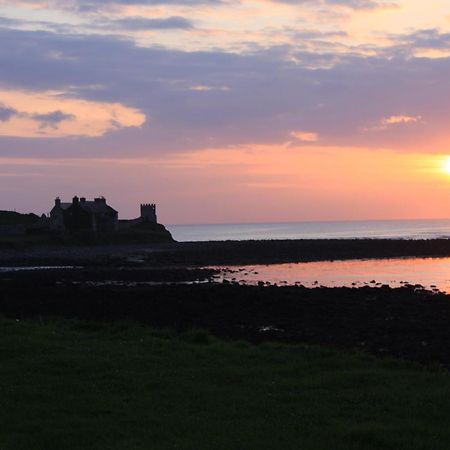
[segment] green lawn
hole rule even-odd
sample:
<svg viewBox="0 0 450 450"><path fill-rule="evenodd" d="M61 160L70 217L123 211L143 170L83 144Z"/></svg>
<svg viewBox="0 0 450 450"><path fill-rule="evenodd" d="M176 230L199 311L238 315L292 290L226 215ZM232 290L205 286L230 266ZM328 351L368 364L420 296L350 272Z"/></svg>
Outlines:
<svg viewBox="0 0 450 450"><path fill-rule="evenodd" d="M240 342L231 343L214 340L200 331L177 336L129 324L97 324L81 322L20 322L0 320L0 450L133 449L283 450L422 449L450 449L450 375L404 363L377 360L367 356L346 354L314 347L268 344L255 346Z"/></svg>

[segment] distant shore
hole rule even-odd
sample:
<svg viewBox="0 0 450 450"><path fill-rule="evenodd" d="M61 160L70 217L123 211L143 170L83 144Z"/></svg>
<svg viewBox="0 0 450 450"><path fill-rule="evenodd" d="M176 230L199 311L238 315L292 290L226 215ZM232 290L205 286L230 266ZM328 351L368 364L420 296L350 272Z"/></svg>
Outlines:
<svg viewBox="0 0 450 450"><path fill-rule="evenodd" d="M305 262L314 261L408 257L450 257L450 239L415 240L397 239L321 239L319 240L269 240L189 242L176 243L109 245L35 246L19 249L0 249L0 266L53 265L86 265L117 266L118 264L156 266L194 266L260 264Z"/></svg>

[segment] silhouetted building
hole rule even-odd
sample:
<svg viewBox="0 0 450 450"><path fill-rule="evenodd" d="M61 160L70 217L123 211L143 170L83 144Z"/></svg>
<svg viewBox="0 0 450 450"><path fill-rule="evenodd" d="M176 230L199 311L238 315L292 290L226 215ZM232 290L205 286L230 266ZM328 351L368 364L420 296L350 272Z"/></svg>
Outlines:
<svg viewBox="0 0 450 450"><path fill-rule="evenodd" d="M60 198L58 196L55 200L55 204L50 212L50 216L52 228L59 230L65 230L64 219L64 211L68 209L73 203L65 203L61 202Z"/></svg>
<svg viewBox="0 0 450 450"><path fill-rule="evenodd" d="M75 232L80 231L103 232L111 232L117 230L118 218L118 212L106 203L106 199L102 197L96 198L92 201L88 201L83 197L79 198L75 196L71 203L62 203L58 197L55 201L55 205L50 214L51 221L55 228Z"/></svg>
<svg viewBox="0 0 450 450"><path fill-rule="evenodd" d="M140 217L129 220L118 220L118 212L108 205L104 197L95 198L94 201L89 201L83 197L79 198L75 196L71 203L62 202L59 197L55 199L55 204L50 213L50 225L52 229L63 231L68 231L75 232L80 231L103 232L112 232L121 229L126 229L132 226L142 223L157 223L156 204L140 204Z"/></svg>
<svg viewBox="0 0 450 450"><path fill-rule="evenodd" d="M158 223L157 222L156 209L156 205L154 204L141 204L140 207L140 217L141 221L146 222Z"/></svg>

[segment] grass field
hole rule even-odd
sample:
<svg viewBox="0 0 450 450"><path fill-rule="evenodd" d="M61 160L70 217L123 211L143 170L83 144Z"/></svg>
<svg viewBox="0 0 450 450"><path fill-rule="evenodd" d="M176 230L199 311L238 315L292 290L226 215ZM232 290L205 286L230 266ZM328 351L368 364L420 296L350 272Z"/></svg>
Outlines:
<svg viewBox="0 0 450 450"><path fill-rule="evenodd" d="M202 450L266 449L337 450L367 449L426 450L450 448L450 376L446 373L418 367L410 364L298 345L266 344L255 346L242 342L219 342L199 330L178 336L129 324L103 324L74 321L19 322L1 319L0 327L0 450L40 449L44 450L99 449L183 449Z"/></svg>

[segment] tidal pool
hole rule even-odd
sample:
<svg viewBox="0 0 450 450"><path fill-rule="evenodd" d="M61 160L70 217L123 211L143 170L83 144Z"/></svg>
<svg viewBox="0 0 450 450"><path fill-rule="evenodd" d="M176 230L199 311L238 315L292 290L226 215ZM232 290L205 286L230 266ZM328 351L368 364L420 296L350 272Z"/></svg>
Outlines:
<svg viewBox="0 0 450 450"><path fill-rule="evenodd" d="M213 267L222 270L216 280L250 284L267 283L281 285L292 285L299 284L309 287L325 286L330 287L352 287L388 285L392 287L399 287L407 284L420 285L428 289L450 293L450 258L414 258L374 259L278 264L242 266Z"/></svg>
<svg viewBox="0 0 450 450"><path fill-rule="evenodd" d="M0 273L16 272L21 271L33 271L46 270L75 269L80 267L72 266L16 266L18 267L14 266L9 267L1 266L0 269Z"/></svg>

